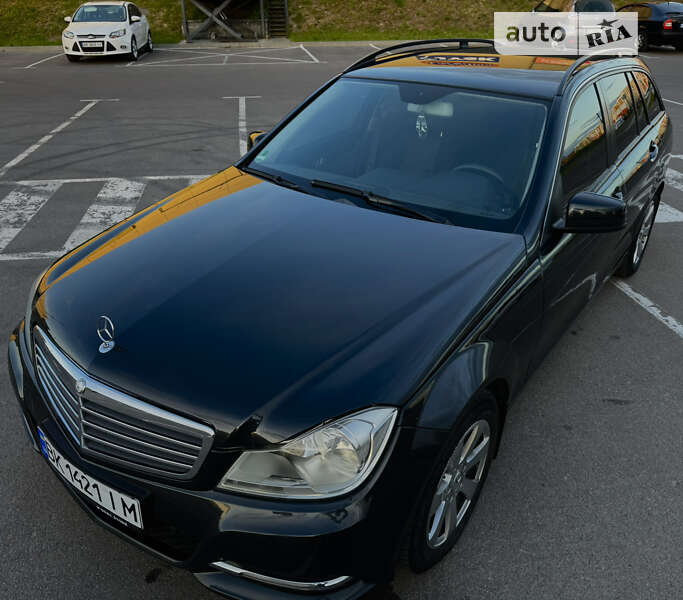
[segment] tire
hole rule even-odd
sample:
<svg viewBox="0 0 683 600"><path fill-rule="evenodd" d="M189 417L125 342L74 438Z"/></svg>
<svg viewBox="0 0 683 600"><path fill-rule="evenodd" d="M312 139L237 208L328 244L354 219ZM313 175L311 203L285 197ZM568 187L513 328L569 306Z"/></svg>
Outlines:
<svg viewBox="0 0 683 600"><path fill-rule="evenodd" d="M628 251L622 260L616 271L616 275L626 278L637 272L641 265L643 257L650 239L660 200L658 195L649 201L642 211L637 223L636 232L632 243Z"/></svg>
<svg viewBox="0 0 683 600"><path fill-rule="evenodd" d="M432 473L417 507L414 520L407 537L404 557L413 571L417 573L427 570L442 559L454 546L465 527L474 509L487 475L494 452L499 428L499 419L496 399L489 391L482 391L470 403L453 431L452 435ZM479 460L467 466L467 459L473 457L472 448L481 450L478 454ZM472 483L463 486L465 479ZM437 523L438 514L442 516Z"/></svg>
<svg viewBox="0 0 683 600"><path fill-rule="evenodd" d="M135 37L131 37L131 51L128 56L129 61L137 61L139 56L139 51Z"/></svg>
<svg viewBox="0 0 683 600"><path fill-rule="evenodd" d="M79 62L81 57L76 55L66 54L65 56L69 62Z"/></svg>
<svg viewBox="0 0 683 600"><path fill-rule="evenodd" d="M146 50L149 54L153 52L153 43L152 38L151 31L148 31L147 42L145 46Z"/></svg>
<svg viewBox="0 0 683 600"><path fill-rule="evenodd" d="M638 50L642 52L642 51L646 51L649 47L649 39L647 31L641 29L638 33Z"/></svg>

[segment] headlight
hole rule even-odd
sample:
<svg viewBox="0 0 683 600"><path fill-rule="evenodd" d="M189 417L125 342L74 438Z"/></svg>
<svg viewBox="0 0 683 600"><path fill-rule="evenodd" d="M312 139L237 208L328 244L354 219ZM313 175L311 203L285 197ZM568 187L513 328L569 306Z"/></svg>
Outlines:
<svg viewBox="0 0 683 600"><path fill-rule="evenodd" d="M70 39L74 38L75 37L73 32L69 31L64 31L63 34L64 37Z"/></svg>
<svg viewBox="0 0 683 600"><path fill-rule="evenodd" d="M377 463L388 441L396 416L396 408L378 407L361 411L315 429L272 450L245 451L223 477L218 487L225 490L292 499L311 499L332 497L351 491L364 481Z"/></svg>
<svg viewBox="0 0 683 600"><path fill-rule="evenodd" d="M32 285L30 291L25 311L24 328L24 340L29 354L31 354L31 333L30 328L33 306L33 302L38 286L48 269L43 270Z"/></svg>
<svg viewBox="0 0 683 600"><path fill-rule="evenodd" d="M126 34L126 30L127 29L123 28L122 29L111 32L109 35L110 38L117 38L122 37Z"/></svg>

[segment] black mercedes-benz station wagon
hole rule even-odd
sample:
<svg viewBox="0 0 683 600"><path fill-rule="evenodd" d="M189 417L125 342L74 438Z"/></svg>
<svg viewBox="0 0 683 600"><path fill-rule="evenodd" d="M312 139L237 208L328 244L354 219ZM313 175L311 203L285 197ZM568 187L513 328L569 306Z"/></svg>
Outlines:
<svg viewBox="0 0 683 600"><path fill-rule="evenodd" d="M497 448L510 402L568 324L614 272L626 277L640 267L656 214L671 146L671 125L647 65L637 58L581 58L499 56L483 41L439 40L401 45L368 56L325 84L270 132L251 136L252 148L237 164L130 217L55 261L34 283L24 318L10 337L9 364L28 435L81 507L101 525L159 557L191 570L203 584L236 599L357 598L378 584L389 582L399 553L416 572L430 568L450 550L470 518Z"/></svg>

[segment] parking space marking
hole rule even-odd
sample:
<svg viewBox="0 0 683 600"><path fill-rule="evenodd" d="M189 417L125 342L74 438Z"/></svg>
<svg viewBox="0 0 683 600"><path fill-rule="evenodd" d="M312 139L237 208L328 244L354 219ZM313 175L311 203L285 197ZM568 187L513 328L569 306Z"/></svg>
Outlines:
<svg viewBox="0 0 683 600"><path fill-rule="evenodd" d="M378 46L372 43L369 43L369 46L377 50L381 50L382 49Z"/></svg>
<svg viewBox="0 0 683 600"><path fill-rule="evenodd" d="M112 224L121 221L133 214L145 188L145 183L118 178L111 178L103 185L94 203L88 208L77 227L73 231L65 243L63 250L68 251L102 231Z"/></svg>
<svg viewBox="0 0 683 600"><path fill-rule="evenodd" d="M681 106L683 106L683 103L681 102L669 99L663 98L664 101L667 102L675 104Z"/></svg>
<svg viewBox="0 0 683 600"><path fill-rule="evenodd" d="M665 203L661 202L656 216L656 223L666 223L683 222L683 213L677 209Z"/></svg>
<svg viewBox="0 0 683 600"><path fill-rule="evenodd" d="M106 177L102 178L78 178L47 180L27 180L2 182L3 187L8 185L15 186L0 203L0 261L47 259L57 258L77 245L134 213L148 182L163 182L175 180L179 182L178 189L196 183L209 176L204 174L184 175L158 175L129 178ZM58 249L43 251L33 251L14 253L2 252L12 240L16 238L43 206L50 201L57 190L64 184L93 183L99 182L103 184L93 203L70 234L67 228L64 232L65 243ZM164 190L164 197L169 193Z"/></svg>
<svg viewBox="0 0 683 600"><path fill-rule="evenodd" d="M281 48L259 48L247 50L220 52L210 49L203 51L199 49L176 49L166 48L158 50L166 52L175 52L183 54L193 54L194 56L182 56L178 58L148 61L144 65L139 62L130 62L123 67L159 67L224 66L266 64L324 64L302 44L298 45ZM305 54L307 58L281 57L263 54L288 50L299 50ZM263 62L233 60L233 57L241 57L245 59L256 59ZM216 59L216 62L195 62L203 59Z"/></svg>
<svg viewBox="0 0 683 600"><path fill-rule="evenodd" d="M309 50L305 48L303 44L299 44L301 45L299 47L314 61L312 62L318 63L320 62Z"/></svg>
<svg viewBox="0 0 683 600"><path fill-rule="evenodd" d="M25 186L11 191L0 201L0 252L14 239L48 200L61 186L61 182L49 181L51 182L43 182L38 185Z"/></svg>
<svg viewBox="0 0 683 600"><path fill-rule="evenodd" d="M25 150L0 168L0 178L4 176L10 168L14 167L54 137L54 135L60 132L86 113L102 100L98 99L81 101L89 103L68 119L53 129L49 134L42 137L34 144Z"/></svg>
<svg viewBox="0 0 683 600"><path fill-rule="evenodd" d="M246 102L247 98L252 99L257 99L262 97L260 96L226 96L222 99L238 99L238 122L239 144L240 157L247 153L247 135L246 108Z"/></svg>
<svg viewBox="0 0 683 600"><path fill-rule="evenodd" d="M33 68L39 64L53 59L64 55L61 51L60 53L40 60L33 63L27 66L23 67L18 67L24 69L29 69Z"/></svg>
<svg viewBox="0 0 683 600"><path fill-rule="evenodd" d="M625 294L644 309L656 319L662 323L681 338L683 339L683 325L673 317L664 313L658 305L645 296L636 291L629 285L622 280L618 279L612 279L612 283Z"/></svg>
<svg viewBox="0 0 683 600"><path fill-rule="evenodd" d="M667 168L665 176L665 183L670 186L680 191L683 191L683 174L671 168Z"/></svg>

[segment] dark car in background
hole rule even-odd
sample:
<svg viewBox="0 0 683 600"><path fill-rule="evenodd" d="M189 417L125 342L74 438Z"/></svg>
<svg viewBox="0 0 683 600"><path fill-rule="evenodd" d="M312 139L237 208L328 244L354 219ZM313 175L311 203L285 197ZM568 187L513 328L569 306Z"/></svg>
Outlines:
<svg viewBox="0 0 683 600"><path fill-rule="evenodd" d="M366 57L321 87L270 132L263 134L237 164L141 211L64 255L34 282L23 318L8 343L11 377L29 437L82 508L102 526L172 564L189 569L209 588L237 599L359 598L375 585L390 581L400 549L415 572L432 567L453 547L472 514L499 443L510 404L572 320L615 272L627 277L641 266L658 208L672 142L672 127L648 67L638 58L499 56L490 41L436 40L397 45ZM47 467L26 473L38 490Z"/></svg>
<svg viewBox="0 0 683 600"><path fill-rule="evenodd" d="M542 0L533 9L534 12L615 12L614 6L610 0Z"/></svg>
<svg viewBox="0 0 683 600"><path fill-rule="evenodd" d="M673 46L678 50L683 50L683 3L675 2L647 2L630 4L622 7L618 11L637 12L639 29L638 42L638 49L643 52L650 46Z"/></svg>

